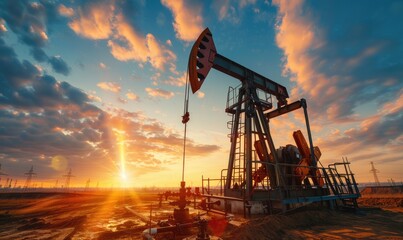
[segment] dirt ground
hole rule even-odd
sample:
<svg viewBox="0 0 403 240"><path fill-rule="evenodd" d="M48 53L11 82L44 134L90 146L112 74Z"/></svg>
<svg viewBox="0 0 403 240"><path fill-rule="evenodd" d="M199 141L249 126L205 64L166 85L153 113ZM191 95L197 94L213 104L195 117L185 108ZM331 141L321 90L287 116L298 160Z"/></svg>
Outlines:
<svg viewBox="0 0 403 240"><path fill-rule="evenodd" d="M141 232L147 228L144 220L128 211L126 207L137 209L140 214L146 214L149 212L151 200L156 200L155 193L132 193L116 191L117 192L73 193L32 193L0 195L0 239L141 239Z"/></svg>
<svg viewBox="0 0 403 240"><path fill-rule="evenodd" d="M173 207L165 203L159 208L156 193L143 192L113 191L111 192L62 193L34 193L12 194L0 193L0 239L141 239L141 232L148 228L151 207L152 224L162 219L168 219L172 212ZM234 239L340 239L403 239L403 196L399 194L368 194L359 199L360 208L357 212L333 211L327 209L310 207L282 215L263 216L246 219L235 217L233 221L228 222L221 218L209 222L209 232L225 240ZM157 239L167 239L172 238L173 234L157 236ZM193 215L200 211L190 210ZM178 235L175 239L182 239Z"/></svg>

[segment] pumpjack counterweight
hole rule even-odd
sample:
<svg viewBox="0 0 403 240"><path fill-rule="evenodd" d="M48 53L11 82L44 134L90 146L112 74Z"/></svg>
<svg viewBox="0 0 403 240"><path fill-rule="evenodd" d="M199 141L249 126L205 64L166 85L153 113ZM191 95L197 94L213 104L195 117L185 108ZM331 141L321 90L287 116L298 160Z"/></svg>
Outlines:
<svg viewBox="0 0 403 240"><path fill-rule="evenodd" d="M229 125L231 130L229 135L231 144L229 153L228 168L223 170L220 180L224 198L236 198L241 199L245 207L251 208L249 202L258 202L264 205L272 206L274 202L280 203L282 210L293 207L300 203L318 201L323 201L325 196L331 200L347 197L355 199L359 196L359 190L347 193L341 192L330 192L328 185L346 185L343 181L344 177L355 178L349 167L344 168L351 171L341 176L336 167L318 167L317 163L321 155L319 147L314 146L311 134L306 100L304 99L288 104L287 100L289 96L286 87L252 70L221 55L217 52L211 32L207 27L197 39L190 52L188 68L190 85L193 93L197 92L201 87L211 69L215 69L239 80L241 84L238 88L229 88L226 111L233 118ZM270 119L286 114L299 108L303 109L304 113L308 143L300 130L293 133L297 147L291 144L276 149L269 126ZM273 96L277 101L277 107L273 109ZM355 179L345 179L349 183L355 183ZM269 97L261 98L259 93ZM354 186L348 189L359 189ZM345 161L341 164L351 164ZM329 196L338 196L333 199Z"/></svg>

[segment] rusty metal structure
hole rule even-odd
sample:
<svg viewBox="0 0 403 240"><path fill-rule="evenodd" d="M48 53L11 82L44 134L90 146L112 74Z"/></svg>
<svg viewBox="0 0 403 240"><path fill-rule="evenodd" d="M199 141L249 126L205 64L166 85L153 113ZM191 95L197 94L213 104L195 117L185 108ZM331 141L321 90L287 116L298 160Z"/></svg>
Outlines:
<svg viewBox="0 0 403 240"><path fill-rule="evenodd" d="M196 93L201 87L209 72L213 68L238 80L241 84L236 87L229 87L225 112L229 114L232 119L227 123L230 130L229 138L231 143L227 169L222 169L220 179L202 179L204 196L208 198L208 203L217 200L222 201L221 210L228 212L271 213L277 211L285 211L312 202L326 202L332 206L336 204L343 206L357 207L356 199L360 196L356 182L347 160L324 167L320 162L321 152L319 147L313 145L310 127L306 100L302 99L292 103L288 103L289 96L286 87L268 78L225 57L217 52L211 32L208 28L203 31L194 44L190 53L188 67L189 80L192 92ZM295 141L295 145L290 144L276 149L270 129L269 120L302 108L304 114L308 143L300 130L296 130L292 135ZM219 193L213 196L212 192L219 190L210 188L210 181L218 181L220 186ZM187 123L189 114L186 112L184 118Z"/></svg>

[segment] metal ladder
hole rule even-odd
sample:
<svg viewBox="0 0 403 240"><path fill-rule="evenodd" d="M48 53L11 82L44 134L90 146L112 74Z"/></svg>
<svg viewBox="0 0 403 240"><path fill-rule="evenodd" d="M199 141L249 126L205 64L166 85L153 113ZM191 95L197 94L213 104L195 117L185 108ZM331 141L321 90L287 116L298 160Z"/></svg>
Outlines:
<svg viewBox="0 0 403 240"><path fill-rule="evenodd" d="M343 163L338 163L330 164L327 169L323 169L324 176L327 183L334 195L339 197L341 203L341 207L345 209L349 209L354 210L358 208L357 198L360 194L353 174L349 166L349 162L343 159ZM338 168L337 170L337 165L343 165L345 169L345 173L339 173ZM351 197L344 197L346 196L353 196Z"/></svg>

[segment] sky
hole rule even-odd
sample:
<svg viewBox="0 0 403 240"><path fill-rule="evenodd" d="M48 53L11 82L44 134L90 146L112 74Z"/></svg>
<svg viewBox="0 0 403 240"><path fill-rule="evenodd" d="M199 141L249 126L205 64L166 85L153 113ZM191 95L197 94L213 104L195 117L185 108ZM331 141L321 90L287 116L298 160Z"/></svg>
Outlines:
<svg viewBox="0 0 403 240"><path fill-rule="evenodd" d="M207 26L212 32L217 52L287 87L290 97L289 102L303 98L307 100L314 145L320 146L322 154L321 161L325 166L347 156L359 182L374 182L369 163L374 162L380 181L403 181L403 24L403 1L371 1L233 0L201 1L169 0L109 0L91 1L77 0L55 1L1 0L0 5L0 170L9 176L2 176L0 184L5 184L6 178L16 179L22 186L32 165L36 174L33 181L47 186L54 186L56 181L63 185L65 174L72 168L71 186L84 186L89 178L92 186L161 187L178 186L181 179L184 126L181 122L188 57L192 44ZM239 85L239 81L212 69L199 92L190 96L189 108L190 118L187 128L185 175L186 185L197 186L201 184L201 177L219 178L221 169L228 167L229 144L227 124L232 119L224 112L228 88ZM305 130L302 110L271 121L270 125L276 148L292 142L292 132L298 129Z"/></svg>

